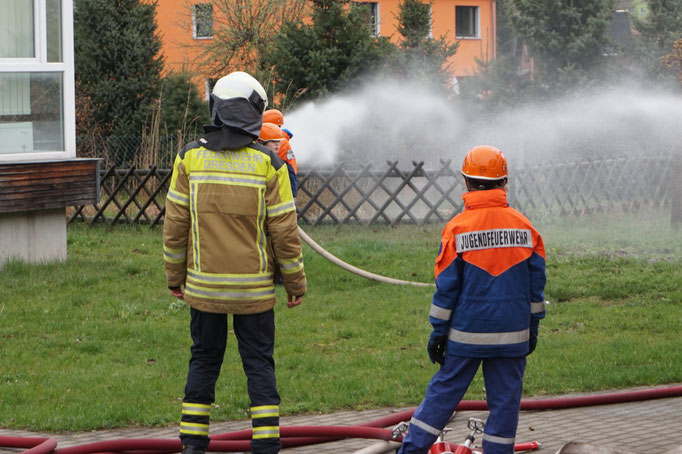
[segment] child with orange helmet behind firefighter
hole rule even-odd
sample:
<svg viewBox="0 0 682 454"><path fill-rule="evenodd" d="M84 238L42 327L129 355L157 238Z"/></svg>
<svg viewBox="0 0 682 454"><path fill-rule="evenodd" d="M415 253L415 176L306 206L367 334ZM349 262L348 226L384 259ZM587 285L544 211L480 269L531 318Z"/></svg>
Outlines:
<svg viewBox="0 0 682 454"><path fill-rule="evenodd" d="M490 414L485 425L482 446L486 454L513 454L527 356L535 350L540 321L545 315L545 251L542 238L527 218L507 204L506 189L508 175L506 158L499 149L488 146L478 146L471 149L465 157L462 170L468 192L463 195L465 209L445 226L435 266L436 290L430 307L429 318L433 328L427 347L430 360L441 365L430 382L424 399L415 411L398 454L425 454L436 440L467 390L481 364Z"/></svg>
<svg viewBox="0 0 682 454"><path fill-rule="evenodd" d="M287 129L282 127L284 123L283 114L277 109L267 109L263 115L263 123L269 123L275 125L281 130L281 135L278 150L278 155L288 166L293 195L296 197L298 188L297 165L296 159L290 144L290 139L293 138L293 134Z"/></svg>
<svg viewBox="0 0 682 454"><path fill-rule="evenodd" d="M276 124L264 122L262 125L258 141L275 152L281 157L284 149L284 156L287 152L288 141L284 136L286 135ZM293 196L296 197L298 189L298 180L295 167L289 162L282 158L287 166L289 178Z"/></svg>

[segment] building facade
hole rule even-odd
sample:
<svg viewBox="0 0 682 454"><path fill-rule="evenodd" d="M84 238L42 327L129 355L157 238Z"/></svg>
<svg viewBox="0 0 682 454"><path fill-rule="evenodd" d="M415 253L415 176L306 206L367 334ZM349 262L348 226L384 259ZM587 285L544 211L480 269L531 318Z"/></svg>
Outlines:
<svg viewBox="0 0 682 454"><path fill-rule="evenodd" d="M431 9L432 22L430 35L437 38L444 37L449 43L460 42L457 52L448 63L454 76L461 77L474 75L478 68L477 60L488 61L496 57L496 25L495 20L496 0L432 0ZM210 43L214 33L214 16L221 9L213 6L220 0L164 0L157 3L157 23L167 71L178 71L185 69L196 72L196 61L201 51L201 47ZM369 5L374 34L397 41L399 37L397 29L400 0L382 0L374 1L358 0ZM203 85L204 93L208 86L207 80L216 75L198 73L194 81L199 85Z"/></svg>

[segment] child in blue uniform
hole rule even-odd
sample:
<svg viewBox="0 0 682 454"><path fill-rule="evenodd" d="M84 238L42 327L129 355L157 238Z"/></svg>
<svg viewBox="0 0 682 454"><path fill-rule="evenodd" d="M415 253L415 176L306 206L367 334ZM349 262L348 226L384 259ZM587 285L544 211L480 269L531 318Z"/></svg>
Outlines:
<svg viewBox="0 0 682 454"><path fill-rule="evenodd" d="M445 226L435 268L437 289L433 297L429 315L433 329L428 346L429 358L442 366L430 382L424 399L415 412L398 454L426 454L460 402L478 369L482 365L489 412L482 441L484 454L513 454L527 356L535 349L540 321L545 315L545 252L542 238L525 217L509 206L506 199L507 163L502 151L490 146L479 146L471 149L466 156L462 169L468 191L463 196L466 208Z"/></svg>

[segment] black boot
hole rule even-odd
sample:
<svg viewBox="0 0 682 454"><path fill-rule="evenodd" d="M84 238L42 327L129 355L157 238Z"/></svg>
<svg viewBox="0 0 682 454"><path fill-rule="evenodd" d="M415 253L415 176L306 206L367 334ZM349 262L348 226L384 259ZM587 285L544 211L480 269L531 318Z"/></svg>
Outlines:
<svg viewBox="0 0 682 454"><path fill-rule="evenodd" d="M182 454L205 454L206 450L192 445L183 445L183 447Z"/></svg>

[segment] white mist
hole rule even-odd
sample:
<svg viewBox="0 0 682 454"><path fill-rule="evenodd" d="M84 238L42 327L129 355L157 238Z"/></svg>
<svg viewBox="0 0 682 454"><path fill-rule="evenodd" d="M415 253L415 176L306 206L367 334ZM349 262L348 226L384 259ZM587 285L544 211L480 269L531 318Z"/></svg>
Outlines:
<svg viewBox="0 0 682 454"><path fill-rule="evenodd" d="M380 164L387 160L400 160L400 168L411 167L412 160L425 161L425 167L431 169L439 167L438 159L452 159L456 168L468 149L477 144L493 145L504 151L512 167L526 165L541 161L617 154L682 152L682 95L630 87L612 87L577 93L568 93L556 100L502 110L484 119L466 110L455 95L451 100L424 89L417 84L383 79L354 92L340 94L325 100L303 103L285 116L285 124L294 134L292 145L300 166L308 167L328 165L342 159Z"/></svg>

